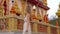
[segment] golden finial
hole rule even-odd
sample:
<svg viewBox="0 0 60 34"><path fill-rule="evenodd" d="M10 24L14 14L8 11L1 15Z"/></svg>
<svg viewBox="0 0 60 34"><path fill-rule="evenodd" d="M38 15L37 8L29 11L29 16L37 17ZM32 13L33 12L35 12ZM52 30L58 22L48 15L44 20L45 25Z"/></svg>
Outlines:
<svg viewBox="0 0 60 34"><path fill-rule="evenodd" d="M59 3L59 9L60 7L60 1Z"/></svg>
<svg viewBox="0 0 60 34"><path fill-rule="evenodd" d="M58 12L57 10L56 14L59 18L60 16L60 1L58 6L59 6Z"/></svg>

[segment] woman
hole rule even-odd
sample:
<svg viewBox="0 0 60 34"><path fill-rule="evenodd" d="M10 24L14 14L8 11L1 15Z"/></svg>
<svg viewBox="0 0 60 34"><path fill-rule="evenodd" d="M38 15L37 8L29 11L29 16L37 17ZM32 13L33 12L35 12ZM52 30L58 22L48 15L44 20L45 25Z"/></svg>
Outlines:
<svg viewBox="0 0 60 34"><path fill-rule="evenodd" d="M26 15L24 19L24 25L23 30L23 34L31 34L30 22L30 13L26 13Z"/></svg>

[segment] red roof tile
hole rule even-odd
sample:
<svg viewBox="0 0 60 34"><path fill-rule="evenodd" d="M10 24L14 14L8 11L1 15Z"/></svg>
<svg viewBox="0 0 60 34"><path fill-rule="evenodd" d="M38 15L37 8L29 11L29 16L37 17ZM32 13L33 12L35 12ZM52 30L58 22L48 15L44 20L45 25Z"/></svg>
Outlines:
<svg viewBox="0 0 60 34"><path fill-rule="evenodd" d="M28 0L28 2L34 5L38 5L37 6L46 10L47 10L51 9L47 6L43 5L43 2L39 1L40 2L33 0Z"/></svg>

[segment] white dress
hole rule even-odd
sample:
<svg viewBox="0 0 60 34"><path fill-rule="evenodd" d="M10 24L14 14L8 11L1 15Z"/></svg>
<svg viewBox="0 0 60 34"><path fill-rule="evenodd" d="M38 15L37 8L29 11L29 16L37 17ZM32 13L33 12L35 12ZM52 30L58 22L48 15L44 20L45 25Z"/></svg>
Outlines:
<svg viewBox="0 0 60 34"><path fill-rule="evenodd" d="M27 19L27 15L24 19L24 23L23 30L23 34L31 34L31 30L30 23L28 23L30 21ZM27 23L28 24L29 24L28 27L28 32L26 32Z"/></svg>

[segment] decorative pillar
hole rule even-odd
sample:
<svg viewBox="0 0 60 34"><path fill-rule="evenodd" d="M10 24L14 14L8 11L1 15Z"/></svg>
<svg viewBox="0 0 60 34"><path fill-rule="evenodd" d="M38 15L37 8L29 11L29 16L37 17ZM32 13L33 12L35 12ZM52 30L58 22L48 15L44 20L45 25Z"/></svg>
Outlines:
<svg viewBox="0 0 60 34"><path fill-rule="evenodd" d="M36 6L32 6L34 7L30 9L32 9L31 13L32 11L31 16L32 14L32 20L36 21L37 17L37 11ZM37 26L39 25L37 23L33 23L33 32L36 32L34 33L38 32Z"/></svg>
<svg viewBox="0 0 60 34"><path fill-rule="evenodd" d="M21 12L20 13L21 9L21 1L19 0L14 0L15 2L14 6L15 8L15 14L18 16L20 16ZM20 4L19 5L19 3L20 3Z"/></svg>
<svg viewBox="0 0 60 34"><path fill-rule="evenodd" d="M38 30L37 27L38 29L37 25L39 24L34 23L33 26L33 32L38 32Z"/></svg>
<svg viewBox="0 0 60 34"><path fill-rule="evenodd" d="M10 12L9 9L9 0L6 0L7 7L7 11L6 13L8 16Z"/></svg>
<svg viewBox="0 0 60 34"><path fill-rule="evenodd" d="M46 6L47 4L47 0L43 0L43 2Z"/></svg>
<svg viewBox="0 0 60 34"><path fill-rule="evenodd" d="M57 34L59 34L59 28L57 28Z"/></svg>
<svg viewBox="0 0 60 34"><path fill-rule="evenodd" d="M51 34L51 31L49 23L47 29L47 34Z"/></svg>
<svg viewBox="0 0 60 34"><path fill-rule="evenodd" d="M21 7L22 5L21 11L20 11L23 17L21 18L24 18L25 14L27 9L26 8L28 4L25 4L27 3L23 0L21 0Z"/></svg>
<svg viewBox="0 0 60 34"><path fill-rule="evenodd" d="M37 16L38 20L42 20L42 14L43 14L40 8L37 8L37 13L38 11Z"/></svg>
<svg viewBox="0 0 60 34"><path fill-rule="evenodd" d="M56 14L58 17L59 20L60 18L60 1L58 6L59 6L58 12L57 10ZM59 34L59 28L57 28L57 34Z"/></svg>
<svg viewBox="0 0 60 34"><path fill-rule="evenodd" d="M40 17L40 21L44 22L43 21L43 12L41 8L39 8L39 14L41 15L37 15Z"/></svg>
<svg viewBox="0 0 60 34"><path fill-rule="evenodd" d="M0 16L3 17L4 16L4 12L2 6L0 8Z"/></svg>
<svg viewBox="0 0 60 34"><path fill-rule="evenodd" d="M14 31L17 31L17 20L18 19L14 18Z"/></svg>
<svg viewBox="0 0 60 34"><path fill-rule="evenodd" d="M13 18L9 18L9 31L12 31L14 28L14 19Z"/></svg>
<svg viewBox="0 0 60 34"><path fill-rule="evenodd" d="M9 31L15 31L17 28L16 24L17 26L16 22L16 19L14 18L9 18Z"/></svg>

